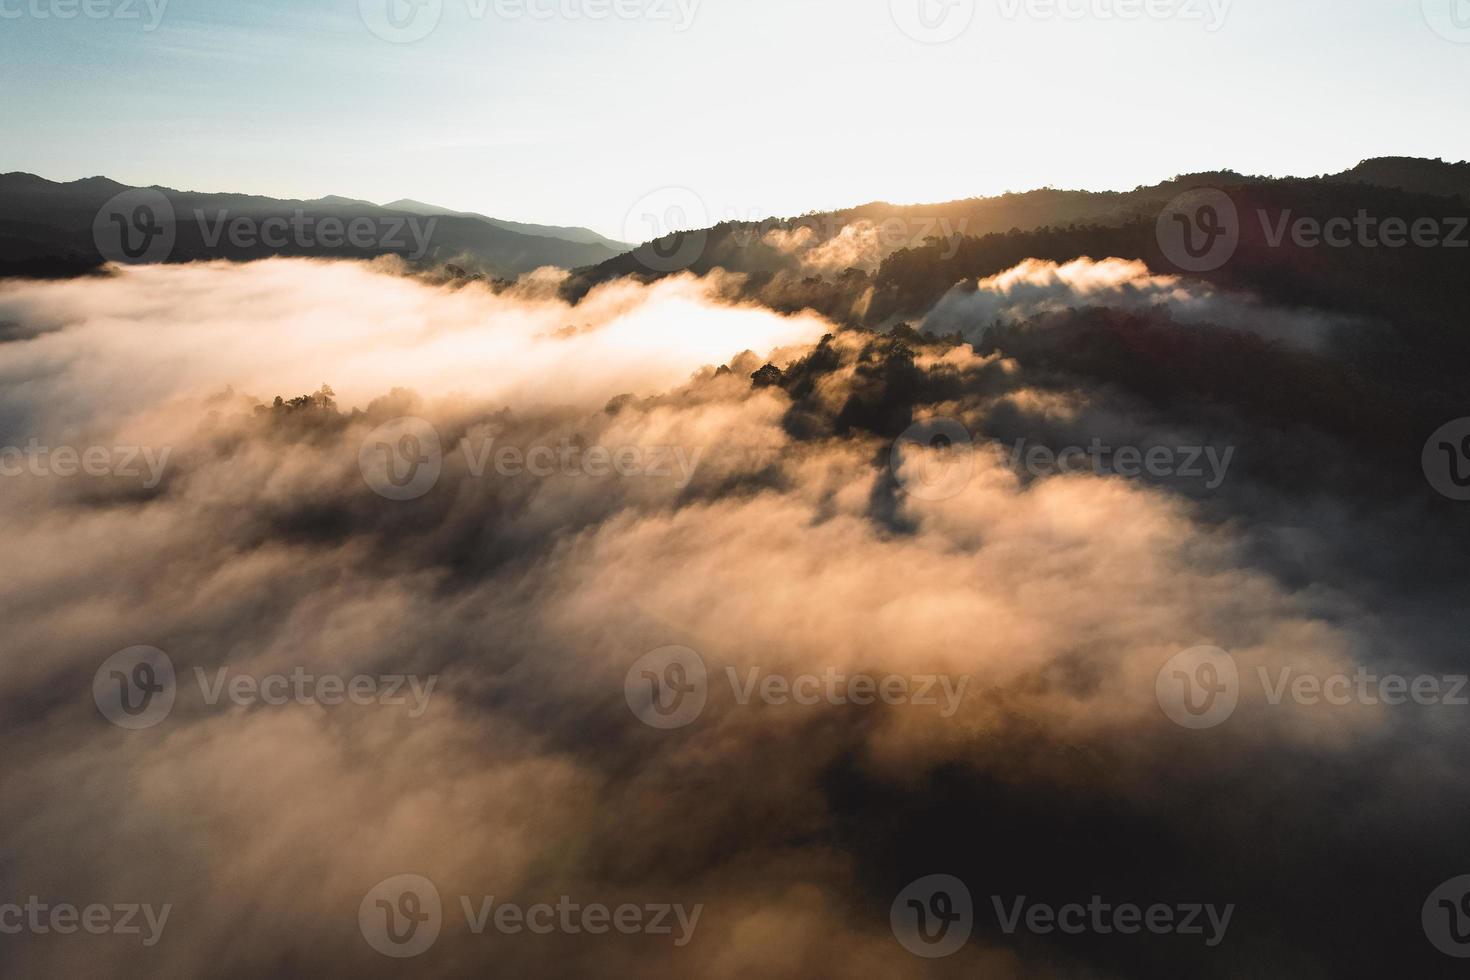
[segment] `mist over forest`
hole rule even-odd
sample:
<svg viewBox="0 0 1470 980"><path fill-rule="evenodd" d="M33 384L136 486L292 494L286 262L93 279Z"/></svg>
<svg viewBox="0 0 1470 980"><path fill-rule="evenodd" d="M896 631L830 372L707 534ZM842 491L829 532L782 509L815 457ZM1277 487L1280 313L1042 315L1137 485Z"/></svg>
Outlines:
<svg viewBox="0 0 1470 980"><path fill-rule="evenodd" d="M72 268L8 226L7 279L0 281L0 422L10 571L0 593L11 658L0 685L7 744L3 894L169 905L156 943L106 936L108 975L396 975L405 962L426 975L608 976L1237 976L1265 968L1298 976L1439 975L1441 953L1424 940L1420 905L1470 855L1456 826L1465 798L1464 716L1450 690L1465 658L1468 513L1425 476L1425 441L1467 402L1464 259L1457 247L1309 247L1272 228L1363 212L1450 228L1466 208L1465 166L1398 159L1310 181L1203 175L1120 195L1056 192L691 229L595 264L521 271L429 256L193 256ZM1176 268L1158 218L1172 199L1210 187L1241 215L1238 248L1218 269ZM568 915L554 939L485 924L494 903L554 904L559 897L668 914L673 927L602 936ZM406 874L436 889L433 947L407 962L368 942L372 894ZM944 957L915 956L899 924L905 891L937 874L963 883L967 938ZM1228 716L1179 721L1164 697L1169 665L1199 649L1221 651L1237 674ZM1444 677L1439 704L1283 697L1302 678L1364 676ZM90 973L97 949L34 931L5 937L6 974ZM1090 930L1019 929L1027 903L1096 905ZM1103 928L1127 904L1177 908L1177 928L1139 937ZM169 708L155 722L126 715L130 682L167 673ZM335 702L317 675L370 681L372 697ZM83 447L104 447L107 465L91 471Z"/></svg>

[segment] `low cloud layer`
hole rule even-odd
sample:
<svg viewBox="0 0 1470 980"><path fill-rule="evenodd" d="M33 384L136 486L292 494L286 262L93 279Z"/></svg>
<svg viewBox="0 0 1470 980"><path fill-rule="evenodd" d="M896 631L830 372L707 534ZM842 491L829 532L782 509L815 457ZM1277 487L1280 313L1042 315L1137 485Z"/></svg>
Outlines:
<svg viewBox="0 0 1470 980"><path fill-rule="evenodd" d="M869 273L875 272L884 256L896 246L892 242L885 244L883 231L879 224L869 219L846 224L834 234L824 238L813 227L799 223L791 229L774 229L764 234L763 243L796 258L804 272L813 275L836 275L854 267Z"/></svg>
<svg viewBox="0 0 1470 980"><path fill-rule="evenodd" d="M978 340L997 319L1025 320L1042 314L1093 307L1122 310L1166 312L1181 323L1208 323L1252 333L1290 346L1311 349L1321 347L1333 328L1348 322L1344 318L1270 307L1249 296L1223 292L1203 281L1153 273L1139 260L1081 258L1062 264L1032 258L1005 272L952 289L924 318L924 328L937 333L959 332L968 339Z"/></svg>
<svg viewBox="0 0 1470 980"><path fill-rule="evenodd" d="M1293 584L1268 543L1294 530L1301 563L1324 570L1341 528L1296 510L1248 466L1213 497L1115 473L1029 472L1011 455L1019 432L1046 443L1201 444L1218 434L964 345L904 344L722 300L718 279L601 286L576 307L554 299L555 277L531 277L509 291L434 285L357 263L272 262L121 270L109 278L0 286L0 318L33 333L0 345L3 440L167 446L170 469L151 489L123 476L5 476L7 670L0 677L6 751L0 899L172 905L156 946L125 936L7 935L6 974L424 976L856 977L1150 975L1172 964L1200 976L1238 976L1243 963L1287 964L1299 977L1333 976L1347 946L1290 916L1349 887L1364 919L1394 919L1393 936L1417 930L1417 894L1455 871L1449 833L1465 786L1458 714L1370 705L1270 704L1253 678L1429 666L1430 635L1410 633L1355 579ZM987 319L1091 306L1165 307L1217 323L1234 302L1127 262L1024 265L940 306L927 322L977 337ZM1221 949L1175 937L1006 935L989 912L991 894L1084 902L1097 892L1117 901L1234 903L1238 908ZM463 911L491 895L499 902L702 907L686 945L659 933L476 933ZM975 936L953 957L923 960L895 939L889 906L914 879L940 872L964 878L976 897ZM1158 676L1182 650L1226 649L1250 686L1227 726L1187 731L1161 711ZM93 700L93 679L106 657L138 645L164 650L177 672L177 698L166 720L136 732L108 723ZM359 908L378 883L406 873L432 881L445 906L438 940L412 961L382 957L363 936ZM426 707L204 696L219 675L434 678ZM638 714L627 687L641 658L669 647L694 651L708 674L706 705L687 725L660 729ZM408 499L389 499L362 464L381 432L407 416L427 425L439 444L433 485ZM767 677L965 682L957 704L755 697ZM588 448L682 451L693 471L591 466ZM924 440L895 457L892 431L941 420L960 427L961 446ZM269 407L329 383L336 400ZM525 465L537 446L556 451L548 472ZM506 447L521 453L519 469L488 463ZM1352 867L1320 875L1332 854Z"/></svg>
<svg viewBox="0 0 1470 980"><path fill-rule="evenodd" d="M227 387L262 396L313 390L330 378L343 402L358 406L394 387L535 404L599 404L615 393L658 391L687 377L690 364L699 365L747 348L766 349L820 337L824 326L813 317L784 318L750 307L739 309L711 302L705 286L686 276L647 287L615 282L597 289L574 308L554 297L555 274L528 277L525 284L498 295L482 283L436 288L411 278L379 274L363 263L272 260L257 263L117 268L109 278L50 284L10 284L0 290L0 318L52 331L31 343L6 347L0 420L82 425L97 414L138 411L178 398L198 397Z"/></svg>

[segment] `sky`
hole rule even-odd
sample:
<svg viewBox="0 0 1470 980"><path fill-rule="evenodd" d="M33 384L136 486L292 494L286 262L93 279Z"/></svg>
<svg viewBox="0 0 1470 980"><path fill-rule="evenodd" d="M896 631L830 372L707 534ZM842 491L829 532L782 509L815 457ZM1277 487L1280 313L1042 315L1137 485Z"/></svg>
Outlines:
<svg viewBox="0 0 1470 980"><path fill-rule="evenodd" d="M1470 158L1463 102L1470 78L1470 0L581 0L0 0L0 171L23 170L61 181L101 174L131 184L310 198L334 194L382 203L405 197L520 221L587 226L615 238L638 238L640 216L678 199L696 222L795 214L879 200L914 204L1041 187L1125 189L1200 169L1305 175L1340 171L1371 155Z"/></svg>

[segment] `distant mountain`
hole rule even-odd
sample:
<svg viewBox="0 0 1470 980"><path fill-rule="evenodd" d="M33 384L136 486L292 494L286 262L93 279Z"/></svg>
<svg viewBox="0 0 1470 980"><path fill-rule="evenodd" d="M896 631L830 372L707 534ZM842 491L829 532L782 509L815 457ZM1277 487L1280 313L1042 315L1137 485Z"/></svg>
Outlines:
<svg viewBox="0 0 1470 980"><path fill-rule="evenodd" d="M605 237L589 229L580 227L549 226L517 222L494 218L472 212L461 212L409 199L403 199L384 205L385 208L423 215L455 216L481 219L496 227L530 236L554 238L584 244L599 244L623 253L632 246Z"/></svg>
<svg viewBox="0 0 1470 980"><path fill-rule="evenodd" d="M934 238L949 243L991 235L1085 226L1107 228L1150 227L1167 203L1192 188L1259 187L1274 185L1363 185L1470 202L1470 163L1398 157L1367 160L1345 173L1309 178L1267 178L1222 171L1193 174L1123 192L1092 192L1048 188L933 204L903 205L875 202L847 209L757 222L726 222L701 231L672 235L616 256L592 269L580 270L566 286L567 295L575 299L596 284L624 276L653 278L686 268L700 274L717 267L758 276L780 274L832 277L842 272L841 260L871 275L890 255L921 247ZM661 261L661 256L679 257L681 253L693 260Z"/></svg>
<svg viewBox="0 0 1470 980"><path fill-rule="evenodd" d="M62 276L79 274L117 257L107 243L125 232L141 251L143 241L160 244L142 256L143 260L177 262L212 259L251 260L275 255L358 258L396 255L415 262L455 265L490 276L515 276L547 265L569 269L601 263L625 248L583 229L570 229L566 238L555 228L540 228L535 235L482 216L388 206L336 196L312 200L283 200L251 195L189 192L160 187L134 188L100 176L60 184L25 172L0 175L0 275Z"/></svg>
<svg viewBox="0 0 1470 980"><path fill-rule="evenodd" d="M633 248L585 229L522 224L406 199L383 206L337 196L302 202L232 194L202 194L151 187L166 199L176 240L167 261L219 258L242 260L275 255L313 255L360 258L394 254L428 263L457 265L473 273L509 277L547 265L576 270L564 290L574 300L599 283L625 276L649 279L684 269L703 274L716 267L764 278L785 274L810 279L834 279L851 268L868 276L937 240L941 260L969 241L1000 235L1084 228L1098 244L1118 238L1100 231L1124 229L1146 236L1166 203L1196 187L1289 188L1298 196L1316 187L1374 188L1436 198L1462 211L1470 200L1470 163L1400 157L1370 158L1344 173L1308 178L1264 178L1223 171L1192 174L1118 193L1044 189L934 204L900 205L878 202L840 210L757 222L727 222L696 232L690 261L663 262L689 245L689 232ZM92 229L103 206L130 187L99 176L62 184L25 173L0 174L0 275L75 275L104 262ZM298 215L314 228L326 219L370 221L377 238L365 244L289 240L285 245L231 241L227 224L243 217L251 226ZM941 279L951 271L947 260L929 264L930 274ZM879 301L869 308L869 319L897 311ZM384 240L399 222L397 240Z"/></svg>

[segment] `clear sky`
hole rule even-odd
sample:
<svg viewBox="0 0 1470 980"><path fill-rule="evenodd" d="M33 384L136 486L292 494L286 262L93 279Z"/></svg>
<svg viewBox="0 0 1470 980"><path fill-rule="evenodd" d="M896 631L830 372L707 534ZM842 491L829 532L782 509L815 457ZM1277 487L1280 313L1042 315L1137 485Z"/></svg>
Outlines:
<svg viewBox="0 0 1470 980"><path fill-rule="evenodd" d="M0 170L28 170L56 180L103 174L128 183L303 197L337 194L383 202L404 196L521 221L587 225L618 238L639 199L670 185L694 190L713 219L797 213L874 200L940 200L1043 186L1127 188L1184 172L1227 167L1250 173L1307 175L1339 170L1375 154L1470 157L1468 125L1470 0L1315 0L1050 0L908 0L0 0Z"/></svg>

